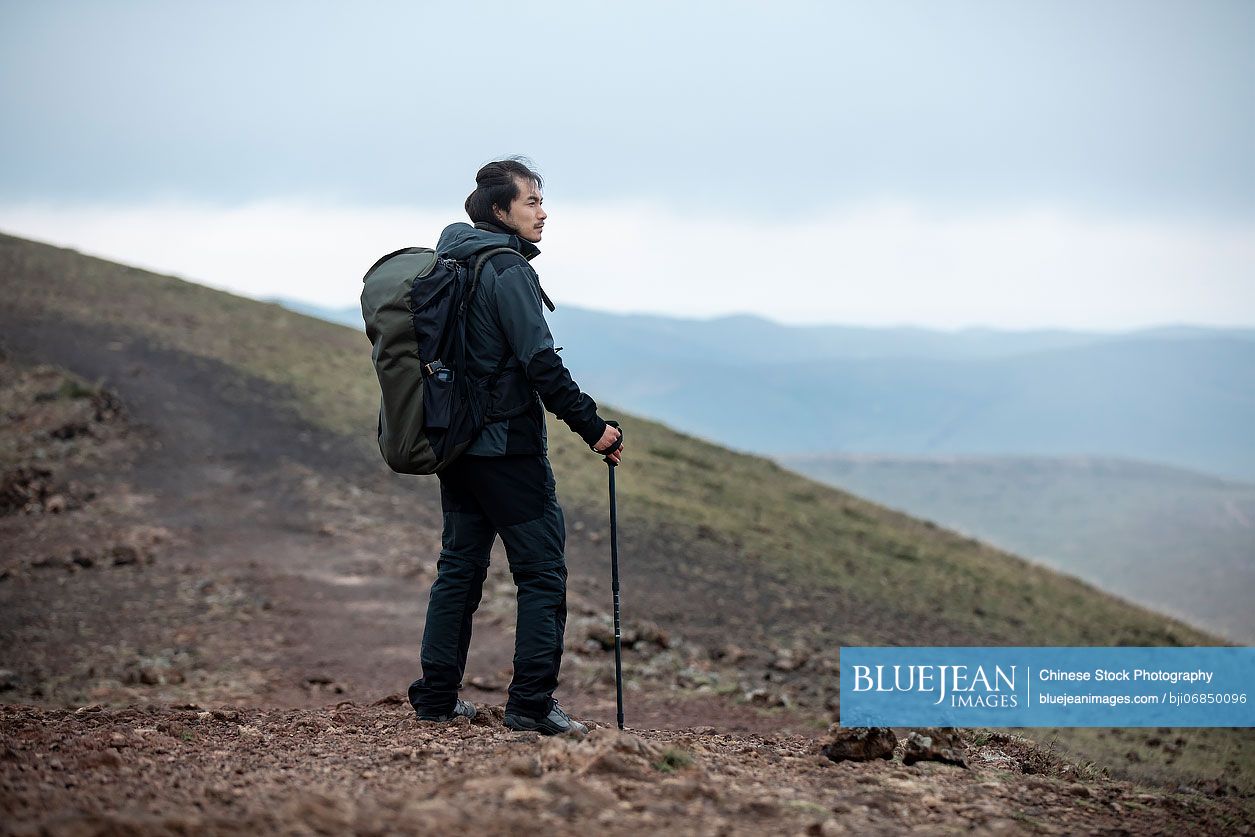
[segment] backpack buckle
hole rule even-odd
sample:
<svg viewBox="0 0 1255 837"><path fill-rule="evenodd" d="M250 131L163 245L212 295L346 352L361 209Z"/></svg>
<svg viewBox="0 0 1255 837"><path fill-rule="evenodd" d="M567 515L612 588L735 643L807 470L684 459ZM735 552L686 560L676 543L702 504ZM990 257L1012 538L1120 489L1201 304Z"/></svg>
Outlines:
<svg viewBox="0 0 1255 837"><path fill-rule="evenodd" d="M423 365L423 370L428 377L432 377L441 382L446 383L452 382L454 375L453 369L446 367L439 359Z"/></svg>

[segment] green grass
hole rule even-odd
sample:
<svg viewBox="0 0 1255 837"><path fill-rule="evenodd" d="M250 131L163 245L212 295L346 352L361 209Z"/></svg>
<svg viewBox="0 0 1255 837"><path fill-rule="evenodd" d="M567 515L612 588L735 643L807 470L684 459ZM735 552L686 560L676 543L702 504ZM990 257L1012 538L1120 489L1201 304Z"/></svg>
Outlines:
<svg viewBox="0 0 1255 837"><path fill-rule="evenodd" d="M665 773L672 773L692 765L693 761L692 755L682 750L674 748L667 748L653 765L656 770Z"/></svg>
<svg viewBox="0 0 1255 837"><path fill-rule="evenodd" d="M94 397L100 393L100 386L88 386L77 380L68 378L63 380L57 390L51 394L54 398L62 400L74 400Z"/></svg>
<svg viewBox="0 0 1255 837"><path fill-rule="evenodd" d="M1253 583L1251 520L1255 519L1255 486L1157 464L1093 457L861 457L828 455L782 458L781 464L827 483L990 540L1022 555L1037 556L1057 571L1075 573L1104 588L1156 608L1156 603L1206 629L1216 630L1241 642L1255 642L1255 621L1250 614L1248 591Z"/></svg>
<svg viewBox="0 0 1255 837"><path fill-rule="evenodd" d="M1150 785L1174 788L1178 785L1201 781L1225 783L1248 795L1255 794L1255 737L1247 730L1208 728L1037 728L1021 732L1037 741L1056 741L1059 754L1070 761L1081 759L1104 766L1112 777Z"/></svg>

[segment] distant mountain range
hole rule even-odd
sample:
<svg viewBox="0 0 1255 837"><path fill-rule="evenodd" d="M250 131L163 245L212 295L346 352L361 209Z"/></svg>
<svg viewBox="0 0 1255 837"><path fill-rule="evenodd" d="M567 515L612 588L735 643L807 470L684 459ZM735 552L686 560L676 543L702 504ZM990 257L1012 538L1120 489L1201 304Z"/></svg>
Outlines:
<svg viewBox="0 0 1255 837"><path fill-rule="evenodd" d="M563 306L549 316L552 329L576 380L586 389L616 406L660 418L681 430L742 449L775 455L830 453L885 453L900 456L1105 456L1157 462L1255 481L1255 329L1159 328L1116 334L1055 330L1014 332L980 329L946 332L915 328L794 327L747 315L703 320L607 313ZM361 311L324 309L287 300L275 300L295 311L361 328Z"/></svg>

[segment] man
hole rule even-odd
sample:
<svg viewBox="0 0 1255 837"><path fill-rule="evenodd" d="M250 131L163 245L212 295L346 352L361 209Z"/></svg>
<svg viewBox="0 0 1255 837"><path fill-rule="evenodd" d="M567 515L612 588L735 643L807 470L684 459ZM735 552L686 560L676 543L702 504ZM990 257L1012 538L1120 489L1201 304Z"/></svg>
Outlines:
<svg viewBox="0 0 1255 837"><path fill-rule="evenodd" d="M432 585L421 652L422 677L411 685L408 696L420 719L438 721L477 714L473 706L457 697L466 663L474 613L478 606L494 539L501 535L516 586L518 611L513 675L504 718L507 727L549 734L584 734L588 728L569 717L553 699L561 662L566 613L565 527L547 454L544 408L554 413L595 450L618 464L622 455L621 434L598 415L595 401L579 390L557 354L540 305L552 307L529 263L537 256L547 214L543 208L542 179L520 160L512 159L486 164L476 175L477 187L464 206L475 226L457 222L444 229L437 247L439 254L474 264L477 254L502 246L512 251L490 255L481 269L479 286L467 313L467 373L486 393L487 422L465 453L440 473L444 529L437 578Z"/></svg>

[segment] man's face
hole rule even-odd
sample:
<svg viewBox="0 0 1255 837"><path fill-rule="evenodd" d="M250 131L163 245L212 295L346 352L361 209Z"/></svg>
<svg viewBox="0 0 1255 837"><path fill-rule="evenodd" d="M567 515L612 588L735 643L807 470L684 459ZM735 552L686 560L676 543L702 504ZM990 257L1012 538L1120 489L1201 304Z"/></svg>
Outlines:
<svg viewBox="0 0 1255 837"><path fill-rule="evenodd" d="M507 213L498 208L496 212L498 219L514 231L521 238L534 244L542 239L544 222L548 215L543 208L543 198L534 181L518 180L519 194L511 204Z"/></svg>

